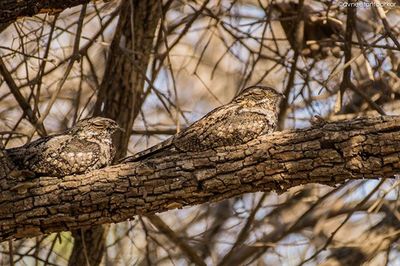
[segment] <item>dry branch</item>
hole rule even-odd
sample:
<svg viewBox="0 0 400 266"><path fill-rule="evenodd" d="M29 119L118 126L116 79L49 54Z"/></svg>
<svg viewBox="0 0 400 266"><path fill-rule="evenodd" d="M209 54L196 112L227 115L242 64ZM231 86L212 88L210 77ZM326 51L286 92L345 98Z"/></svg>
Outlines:
<svg viewBox="0 0 400 266"><path fill-rule="evenodd" d="M61 1L57 0L46 0L42 1L34 0L2 0L0 3L0 24L16 21L15 20L20 17L36 15L42 13L59 13L65 9L90 2L89 0L65 0Z"/></svg>
<svg viewBox="0 0 400 266"><path fill-rule="evenodd" d="M320 124L311 128L280 132L260 137L253 141L241 146L221 148L198 153L166 152L156 157L133 163L119 164L82 175L70 176L58 179L53 177L42 177L22 183L9 176L3 179L0 174L0 240L28 237L46 233L89 227L96 225L124 221L132 218L137 214L150 214L202 203L218 201L249 192L262 191L284 191L299 184L316 183L334 186L348 179L355 179L392 177L400 172L400 116L384 116L372 118L362 118L349 121Z"/></svg>

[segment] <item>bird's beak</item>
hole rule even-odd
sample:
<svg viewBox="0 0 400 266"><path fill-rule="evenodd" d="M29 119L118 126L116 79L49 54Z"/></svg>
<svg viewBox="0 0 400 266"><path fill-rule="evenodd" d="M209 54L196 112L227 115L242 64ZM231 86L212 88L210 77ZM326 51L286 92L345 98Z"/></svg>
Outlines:
<svg viewBox="0 0 400 266"><path fill-rule="evenodd" d="M282 99L286 99L286 96L282 93L280 93L280 94L282 98Z"/></svg>
<svg viewBox="0 0 400 266"><path fill-rule="evenodd" d="M127 131L125 129L121 127L117 124L113 126L113 128L116 132L117 130L123 132L124 133Z"/></svg>

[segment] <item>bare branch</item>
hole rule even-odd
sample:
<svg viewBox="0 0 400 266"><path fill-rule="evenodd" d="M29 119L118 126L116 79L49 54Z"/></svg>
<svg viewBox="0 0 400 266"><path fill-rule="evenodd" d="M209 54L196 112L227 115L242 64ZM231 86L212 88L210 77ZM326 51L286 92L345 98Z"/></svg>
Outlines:
<svg viewBox="0 0 400 266"><path fill-rule="evenodd" d="M89 0L71 0L67 1L47 0L43 1L31 0L18 1L20 0L6 0L0 2L0 24L15 21L18 17L31 16L42 13L58 13L68 8L83 4L86 4L90 2Z"/></svg>

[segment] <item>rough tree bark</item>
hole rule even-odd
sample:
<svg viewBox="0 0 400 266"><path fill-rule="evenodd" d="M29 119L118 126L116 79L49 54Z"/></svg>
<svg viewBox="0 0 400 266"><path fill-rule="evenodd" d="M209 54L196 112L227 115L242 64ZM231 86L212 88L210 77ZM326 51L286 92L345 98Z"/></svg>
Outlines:
<svg viewBox="0 0 400 266"><path fill-rule="evenodd" d="M161 5L158 0L140 1L125 0L121 4L121 10L119 22L116 33L111 44L110 51L108 58L107 66L99 92L94 112L94 115L100 115L108 117L117 121L119 125L125 129L125 134L121 134L117 140L119 148L116 155L117 159L125 156L130 138L133 124L135 119L139 113L144 100L143 91L146 78L147 67L150 60L151 54L154 50L153 40L159 22L161 17Z"/></svg>
<svg viewBox="0 0 400 266"><path fill-rule="evenodd" d="M349 121L321 124L312 128L280 132L260 137L253 141L241 146L227 147L197 153L169 152L138 162L117 165L97 170L83 175L69 176L63 178L43 177L22 183L9 176L0 180L0 240L29 237L47 233L80 228L89 228L96 225L120 222L133 218L137 214L150 214L202 203L218 201L249 192L274 190L280 192L301 184L316 183L334 186L350 179L390 178L400 172L400 116L384 116L375 118L362 118Z"/></svg>
<svg viewBox="0 0 400 266"><path fill-rule="evenodd" d="M119 148L116 155L116 161L126 155L126 153L131 134L133 123L139 112L144 99L143 95L143 91L146 75L146 71L153 49L153 41L157 26L161 17L161 3L157 0L141 1L123 0L121 4L119 20L113 40L111 44L104 76L99 90L96 104L94 110L94 115L107 117L116 120L119 125L125 129L125 134L120 134L116 140L116 144ZM100 226L94 226L89 229L83 230L78 230L73 232L74 240L74 247L69 260L69 265L81 265L88 264L92 266L99 265L104 254L105 240L108 232L108 228ZM86 249L86 253L82 253L82 249Z"/></svg>
<svg viewBox="0 0 400 266"><path fill-rule="evenodd" d="M18 17L31 16L42 13L57 13L62 11L65 9L90 2L89 0L65 0L61 1L57 0L19 0L2 0L0 3L0 24L4 24L6 23L15 21Z"/></svg>

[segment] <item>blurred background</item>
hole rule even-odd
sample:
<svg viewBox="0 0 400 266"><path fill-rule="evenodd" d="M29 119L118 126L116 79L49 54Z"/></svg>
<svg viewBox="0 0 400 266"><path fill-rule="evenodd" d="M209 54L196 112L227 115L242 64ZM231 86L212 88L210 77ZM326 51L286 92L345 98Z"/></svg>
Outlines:
<svg viewBox="0 0 400 266"><path fill-rule="evenodd" d="M273 1L257 0L227 1L223 0L187 1L170 0L156 1L113 0L92 2L68 8L40 10L40 14L0 24L0 135L3 145L8 148L22 145L39 137L65 130L80 119L94 115L101 115L115 119L127 132L118 138L120 158L150 147L178 132L216 107L229 102L242 88L257 84L273 86L288 97L281 105L279 130L308 127L315 114L330 122L362 116L394 115L400 112L400 1ZM137 216L131 221L74 233L65 232L0 244L0 265L100 265L400 265L398 238L400 232L399 181L378 179L370 181L354 181L332 188L312 184L295 188L281 195L274 193L252 193L220 202L171 211L154 216Z"/></svg>

